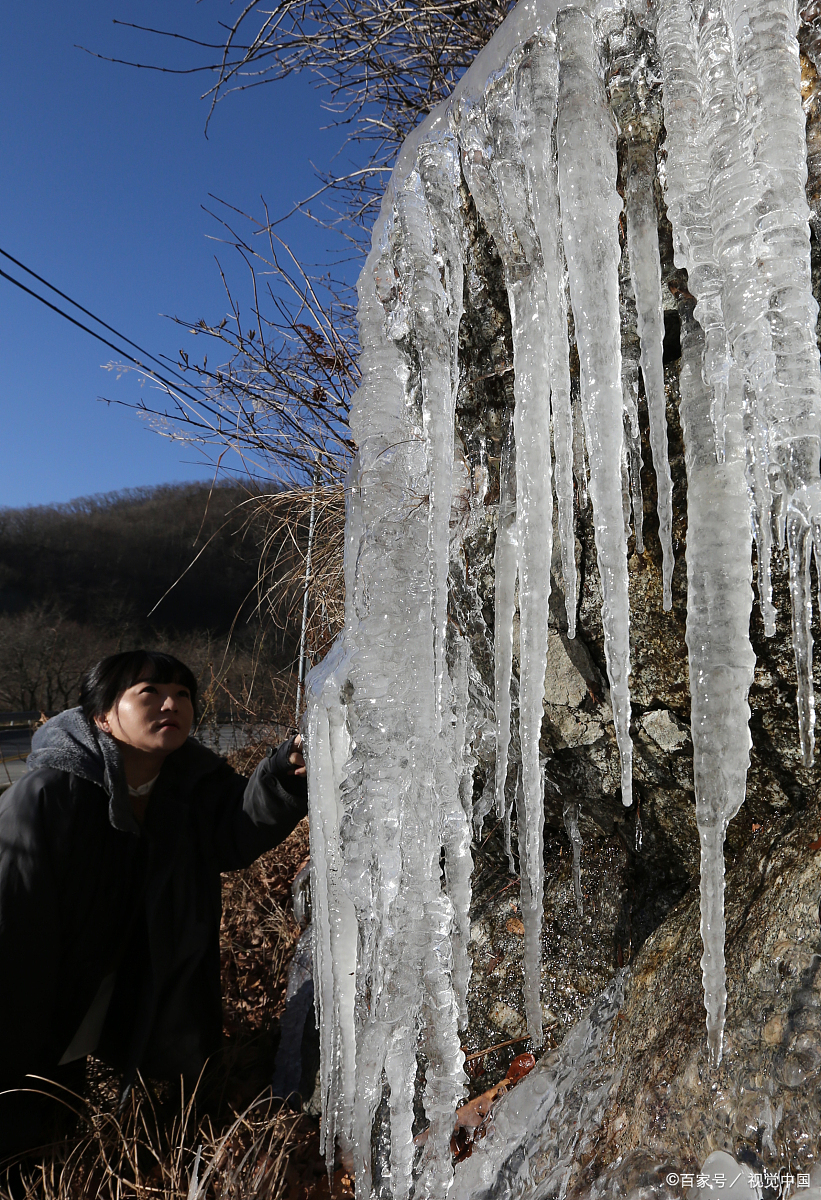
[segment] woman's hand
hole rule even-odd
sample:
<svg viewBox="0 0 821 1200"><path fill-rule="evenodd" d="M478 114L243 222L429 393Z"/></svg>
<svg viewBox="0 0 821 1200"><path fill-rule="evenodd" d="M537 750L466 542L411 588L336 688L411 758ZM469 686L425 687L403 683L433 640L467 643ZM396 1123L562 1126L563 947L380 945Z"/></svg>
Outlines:
<svg viewBox="0 0 821 1200"><path fill-rule="evenodd" d="M307 770L304 757L302 751L302 746L303 742L301 734L297 734L293 739L292 748L287 761L295 768L293 773L296 777L303 778L307 776Z"/></svg>

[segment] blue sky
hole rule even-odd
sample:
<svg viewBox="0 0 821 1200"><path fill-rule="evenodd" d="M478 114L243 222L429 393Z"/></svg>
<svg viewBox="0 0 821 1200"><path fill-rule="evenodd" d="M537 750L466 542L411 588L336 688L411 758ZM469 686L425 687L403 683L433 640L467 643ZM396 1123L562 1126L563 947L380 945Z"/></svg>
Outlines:
<svg viewBox="0 0 821 1200"><path fill-rule="evenodd" d="M218 321L227 308L213 254L241 279L235 252L208 239L220 229L202 209L211 192L243 210L261 216L263 195L273 216L316 188L313 164L327 168L341 140L338 130L321 131L330 120L309 78L301 77L234 95L219 104L205 139L206 101L199 98L211 81L208 75L175 76L103 62L74 47L79 44L109 55L174 66L204 62L203 53L113 25L113 18L176 31L216 42L219 20L230 20L238 9L226 0L178 0L173 6L153 0L85 0L81 5L30 0L6 10L0 65L0 246L153 354L177 355L185 333L160 314ZM120 378L100 368L115 355L0 278L0 507L59 502L78 496L161 482L210 477L211 469L193 447L164 440L131 410L99 402L99 397L132 402L145 392L132 374ZM295 216L285 233L301 261L314 263L332 260L338 248L307 217ZM0 258L1 268L32 282Z"/></svg>

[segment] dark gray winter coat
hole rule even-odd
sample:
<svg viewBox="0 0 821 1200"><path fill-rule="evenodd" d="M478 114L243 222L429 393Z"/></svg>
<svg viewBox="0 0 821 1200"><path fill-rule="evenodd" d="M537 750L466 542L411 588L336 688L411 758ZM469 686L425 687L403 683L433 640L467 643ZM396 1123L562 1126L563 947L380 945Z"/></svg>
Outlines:
<svg viewBox="0 0 821 1200"><path fill-rule="evenodd" d="M287 746L261 763L249 781L237 775L224 760L192 739L166 759L150 800L142 828L135 822L115 742L73 709L53 719L35 734L28 773L0 797L0 1089L19 1086L25 1074L49 1075L66 1050L105 976L116 970L117 981L97 1053L130 1076L137 1068L153 1076L195 1078L219 1042L221 1030L219 927L221 908L220 872L245 867L287 835L307 810L306 785L287 770Z"/></svg>

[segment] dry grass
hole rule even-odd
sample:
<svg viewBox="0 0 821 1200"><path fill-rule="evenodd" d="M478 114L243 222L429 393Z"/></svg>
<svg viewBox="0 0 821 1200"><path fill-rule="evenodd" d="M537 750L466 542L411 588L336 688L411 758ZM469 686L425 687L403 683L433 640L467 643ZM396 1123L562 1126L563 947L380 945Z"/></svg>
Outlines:
<svg viewBox="0 0 821 1200"><path fill-rule="evenodd" d="M315 525L312 546L307 633L307 650L312 664L323 657L342 627L344 618L344 578L343 574L345 507L345 489L342 485L292 490L262 497L255 504L255 519L261 518L266 525L260 560L259 589L260 606L267 610L275 626L300 630L305 587L306 561L312 501L316 500Z"/></svg>
<svg viewBox="0 0 821 1200"><path fill-rule="evenodd" d="M296 1141L304 1134L305 1118L277 1108L271 1098L258 1100L223 1125L197 1113L196 1097L178 1100L175 1111L171 1099L144 1085L136 1088L122 1113L110 1110L96 1099L86 1100L70 1097L73 1106L82 1107L84 1134L58 1144L41 1161L22 1166L11 1184L0 1185L0 1197L16 1200L127 1200L179 1200L243 1200L247 1197L283 1197L289 1155Z"/></svg>

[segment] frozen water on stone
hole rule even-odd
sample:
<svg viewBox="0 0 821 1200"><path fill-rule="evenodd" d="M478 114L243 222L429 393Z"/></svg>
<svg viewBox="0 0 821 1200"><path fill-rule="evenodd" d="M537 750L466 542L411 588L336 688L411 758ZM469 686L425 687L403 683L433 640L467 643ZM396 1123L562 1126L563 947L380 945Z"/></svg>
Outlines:
<svg viewBox="0 0 821 1200"><path fill-rule="evenodd" d="M451 1195L454 1200L519 1200L532 1195L561 1196L578 1144L580 1130L595 1128L615 1080L612 1067L602 1062L602 1052L624 997L625 972L621 970L569 1033L559 1048L546 1057L495 1107L492 1122L485 1138L475 1144L471 1157L458 1166ZM534 1180L538 1180L538 1192L534 1192Z"/></svg>
<svg viewBox="0 0 821 1200"><path fill-rule="evenodd" d="M583 895L581 883L581 856L583 843L579 827L579 806L577 802L569 802L564 805L563 816L566 831L571 842L573 858L573 888L575 900L579 916L583 916Z"/></svg>
<svg viewBox="0 0 821 1200"><path fill-rule="evenodd" d="M742 382L738 371L731 373L728 395L724 462L716 464L709 395L700 370L704 339L698 323L689 319L683 326L680 404L688 487L688 591L686 640L688 645L697 822L701 849L701 928L704 951L701 959L711 1061L720 1063L726 1002L724 955L724 870L723 847L727 826L744 802L750 747L748 694L756 661L748 636L751 607L750 529L742 407Z"/></svg>
<svg viewBox="0 0 821 1200"><path fill-rule="evenodd" d="M626 540L622 515L621 452L623 433L620 357L618 274L619 248L618 223L622 203L616 191L616 132L601 81L590 16L580 8L563 9L557 19L560 78L557 137L562 223L580 365L581 391L595 526L595 539L604 600L602 613L606 659L621 768L622 801L628 807L632 801L632 745L630 737L629 656L629 611Z"/></svg>
<svg viewBox="0 0 821 1200"><path fill-rule="evenodd" d="M656 174L654 153L651 146L631 142L629 146L625 198L630 266L638 319L638 330L641 346L641 364L649 415L651 448L657 483L659 531L663 557L663 606L666 611L672 608L671 586L674 562L672 544L672 486L667 449L666 401L662 355L664 328L661 288L661 268L658 241L658 220L653 192L653 183Z"/></svg>

